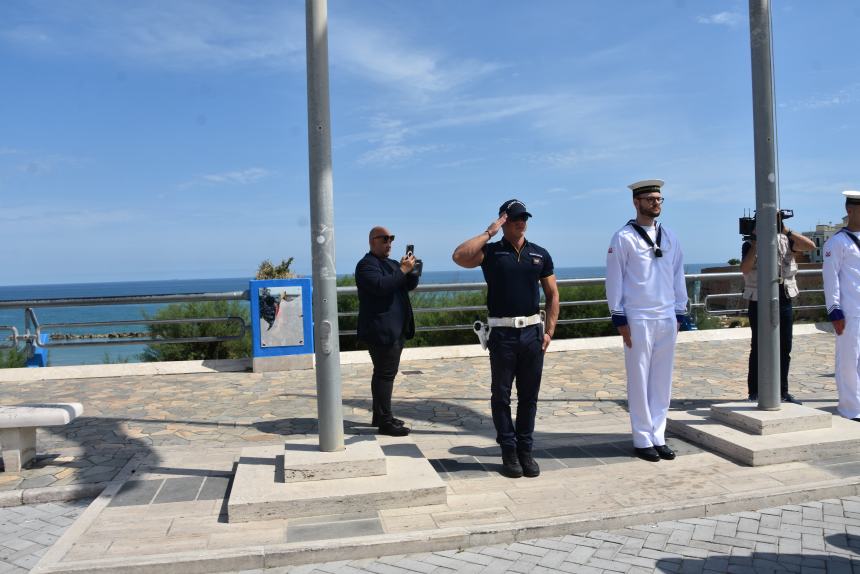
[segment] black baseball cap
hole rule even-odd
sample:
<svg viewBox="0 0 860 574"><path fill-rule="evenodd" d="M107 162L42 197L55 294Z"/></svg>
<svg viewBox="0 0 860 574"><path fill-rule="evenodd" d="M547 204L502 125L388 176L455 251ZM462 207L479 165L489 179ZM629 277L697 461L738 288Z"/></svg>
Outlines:
<svg viewBox="0 0 860 574"><path fill-rule="evenodd" d="M524 203L516 199L511 199L502 204L499 209L499 215L506 213L509 218L513 218L524 215L531 218L533 216L527 211Z"/></svg>

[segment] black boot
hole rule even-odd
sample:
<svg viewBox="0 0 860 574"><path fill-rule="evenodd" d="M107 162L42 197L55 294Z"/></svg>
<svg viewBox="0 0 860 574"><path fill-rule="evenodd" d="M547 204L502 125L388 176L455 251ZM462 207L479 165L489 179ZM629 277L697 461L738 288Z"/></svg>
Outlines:
<svg viewBox="0 0 860 574"><path fill-rule="evenodd" d="M407 436L411 431L407 427L394 425L393 423L386 423L378 426L378 434L397 437L403 436Z"/></svg>
<svg viewBox="0 0 860 574"><path fill-rule="evenodd" d="M518 478L523 476L523 469L520 464L517 453L515 449L503 449L502 454L502 474L511 478Z"/></svg>
<svg viewBox="0 0 860 574"><path fill-rule="evenodd" d="M404 421L396 417L392 417L391 422L396 426L404 426ZM373 414L372 419L371 426L379 426L378 418L376 414Z"/></svg>
<svg viewBox="0 0 860 574"><path fill-rule="evenodd" d="M518 453L518 458L522 468L524 477L537 477L540 473L540 469L538 464L534 459L530 451L522 451Z"/></svg>

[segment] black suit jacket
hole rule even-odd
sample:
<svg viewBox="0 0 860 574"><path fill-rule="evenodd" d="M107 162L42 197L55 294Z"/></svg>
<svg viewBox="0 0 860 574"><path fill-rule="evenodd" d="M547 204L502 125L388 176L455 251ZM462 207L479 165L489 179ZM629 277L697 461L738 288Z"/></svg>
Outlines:
<svg viewBox="0 0 860 574"><path fill-rule="evenodd" d="M359 311L357 333L359 339L373 345L390 345L399 340L413 338L415 331L413 313L408 291L415 289L419 279L417 275L411 274L403 275L399 263L391 259L378 257L368 252L357 264L355 275L359 301Z"/></svg>

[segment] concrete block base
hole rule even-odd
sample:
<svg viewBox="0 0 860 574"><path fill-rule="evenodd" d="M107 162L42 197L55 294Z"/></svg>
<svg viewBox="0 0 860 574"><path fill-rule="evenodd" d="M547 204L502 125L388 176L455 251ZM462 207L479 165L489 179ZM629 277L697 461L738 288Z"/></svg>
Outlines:
<svg viewBox="0 0 860 574"><path fill-rule="evenodd" d="M685 439L743 464L754 466L810 460L860 452L860 423L831 415L832 427L767 435L752 434L726 425L712 418L709 408L691 411L671 411L667 423L667 430Z"/></svg>
<svg viewBox="0 0 860 574"><path fill-rule="evenodd" d="M278 458L278 462L284 482L296 482L339 479L385 475L387 470L385 455L373 436L357 436L347 439L345 450L337 452L323 452L319 450L319 442L316 438L300 440L292 440L286 443L283 456Z"/></svg>
<svg viewBox="0 0 860 574"><path fill-rule="evenodd" d="M11 472L18 473L33 460L36 454L36 428L31 427L27 428L20 428L0 429L0 449L2 449L2 456L5 472Z"/></svg>
<svg viewBox="0 0 860 574"><path fill-rule="evenodd" d="M300 355L289 355L270 357L254 357L252 360L252 369L254 373L265 372L273 372L291 370L305 370L314 368L314 355L310 354L304 354Z"/></svg>
<svg viewBox="0 0 860 574"><path fill-rule="evenodd" d="M444 504L447 500L446 485L425 458L412 456L388 456L386 475L284 483L277 480L278 470L276 460L285 450L279 446L243 448L228 502L228 521L242 522L347 513L438 504ZM403 442L407 442L414 446L410 439L404 437Z"/></svg>
<svg viewBox="0 0 860 574"><path fill-rule="evenodd" d="M761 410L752 402L734 402L711 406L711 418L730 426L753 434L767 435L819 429L830 428L832 415L826 412L812 408L792 403L783 403L780 410L772 411Z"/></svg>

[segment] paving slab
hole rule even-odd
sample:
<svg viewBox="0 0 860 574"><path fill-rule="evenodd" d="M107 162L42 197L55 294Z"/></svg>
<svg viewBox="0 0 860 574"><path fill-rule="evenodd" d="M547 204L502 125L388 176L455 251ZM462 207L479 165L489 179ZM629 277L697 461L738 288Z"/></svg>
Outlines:
<svg viewBox="0 0 860 574"><path fill-rule="evenodd" d="M820 410L792 403L782 403L779 410L761 410L753 403L748 401L717 404L711 406L710 418L727 425L752 434L765 435L830 428L832 424L830 414Z"/></svg>
<svg viewBox="0 0 860 574"><path fill-rule="evenodd" d="M720 453L743 464L757 466L832 457L860 452L860 423L825 413L831 420L831 425L827 427L776 434L752 434L732 427L712 418L710 409L697 409L688 411L672 411L667 419L667 430L697 444Z"/></svg>

